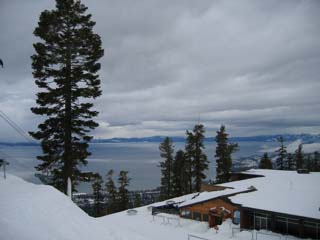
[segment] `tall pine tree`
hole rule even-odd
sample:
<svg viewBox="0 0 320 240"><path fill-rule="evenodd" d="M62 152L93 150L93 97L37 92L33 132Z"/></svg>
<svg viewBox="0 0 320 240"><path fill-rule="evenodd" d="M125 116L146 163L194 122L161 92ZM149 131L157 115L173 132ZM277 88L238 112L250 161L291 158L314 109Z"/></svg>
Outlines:
<svg viewBox="0 0 320 240"><path fill-rule="evenodd" d="M276 150L276 152L278 155L276 159L276 163L277 169L282 170L288 169L287 168L286 160L287 154L286 146L284 144L284 138L281 136L277 138L277 142L278 141L280 145L279 149Z"/></svg>
<svg viewBox="0 0 320 240"><path fill-rule="evenodd" d="M304 154L302 150L303 149L303 145L301 144L299 144L298 148L295 152L296 166L297 169L301 169L303 168L304 160Z"/></svg>
<svg viewBox="0 0 320 240"><path fill-rule="evenodd" d="M94 208L94 215L95 217L99 217L103 215L104 211L104 195L102 185L103 185L103 181L101 176L97 173L95 174L94 175L94 181L92 185L93 192Z"/></svg>
<svg viewBox="0 0 320 240"><path fill-rule="evenodd" d="M105 185L106 189L107 197L107 213L110 214L116 212L117 212L117 189L113 180L113 170L111 170L107 173L107 177Z"/></svg>
<svg viewBox="0 0 320 240"><path fill-rule="evenodd" d="M194 180L194 190L198 192L200 191L202 181L206 178L204 171L208 169L208 162L207 157L204 152L203 153L205 147L203 143L204 139L204 134L205 132L204 127L202 124L198 124L193 127L193 132L187 132L188 137L187 138L187 143L190 147L190 149L187 154L188 154L191 159L192 170L191 174Z"/></svg>
<svg viewBox="0 0 320 240"><path fill-rule="evenodd" d="M320 170L320 153L317 151L314 152L314 157L315 167L314 171L319 172Z"/></svg>
<svg viewBox="0 0 320 240"><path fill-rule="evenodd" d="M127 188L128 187L130 183L130 179L128 176L128 171L120 171L118 179L119 188L118 189L118 204L117 208L120 212L121 211L128 209L129 205L129 198L128 194L129 192Z"/></svg>
<svg viewBox="0 0 320 240"><path fill-rule="evenodd" d="M173 166L173 157L174 147L171 138L167 137L166 137L159 147L160 152L160 156L164 159L160 164L161 172L161 191L160 196L162 200L170 198L173 194L172 176Z"/></svg>
<svg viewBox="0 0 320 240"><path fill-rule="evenodd" d="M37 106L30 109L35 114L45 116L46 120L38 125L39 131L29 133L36 139L41 141L43 155L36 157L43 162L37 166L37 170L50 172L53 178L53 186L66 193L68 178L72 179L73 189L77 182L82 179L79 164L87 165L86 159L90 154L87 149L92 136L88 135L89 131L97 127L99 125L91 119L99 114L96 110L92 110L93 105L91 100L101 95L100 82L98 72L100 68L98 61L104 54L99 36L93 33L93 28L95 24L91 19L91 15L86 13L87 8L79 0L56 0L56 8L50 11L46 10L41 13L39 22L33 34L42 40L34 44L35 53L32 57L33 76L36 84L41 90L37 95Z"/></svg>
<svg viewBox="0 0 320 240"><path fill-rule="evenodd" d="M186 174L185 153L181 150L180 150L176 152L176 153L173 165L173 170L172 175L173 173L173 179L172 183L173 187L173 196L176 197L180 196L187 193L188 189L187 184L186 186L187 181Z"/></svg>
<svg viewBox="0 0 320 240"><path fill-rule="evenodd" d="M192 170L193 164L192 166L194 151L194 137L192 133L193 132L186 131L186 135L187 135L186 139L185 150L185 177L186 181L185 183L186 193L192 193L193 191L193 183Z"/></svg>
<svg viewBox="0 0 320 240"><path fill-rule="evenodd" d="M293 154L289 153L287 155L287 169L290 170L294 170L296 169L296 165L295 160Z"/></svg>
<svg viewBox="0 0 320 240"><path fill-rule="evenodd" d="M238 150L238 144L234 143L229 143L228 134L226 133L226 129L224 125L221 125L220 129L217 133L215 140L216 140L216 151L215 155L216 161L216 181L220 183L227 182L229 181L231 176L232 158L232 154L236 151Z"/></svg>
<svg viewBox="0 0 320 240"><path fill-rule="evenodd" d="M273 169L271 160L268 155L268 153L264 153L264 154L261 159L260 161L259 168L262 169Z"/></svg>

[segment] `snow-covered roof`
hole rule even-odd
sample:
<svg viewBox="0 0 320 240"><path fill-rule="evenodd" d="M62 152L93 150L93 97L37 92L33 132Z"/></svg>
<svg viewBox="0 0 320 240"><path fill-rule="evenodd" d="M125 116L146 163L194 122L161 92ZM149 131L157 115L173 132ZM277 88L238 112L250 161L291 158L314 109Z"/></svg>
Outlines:
<svg viewBox="0 0 320 240"><path fill-rule="evenodd" d="M164 206L168 204L168 202L175 202L176 204L180 204L180 203L188 201L193 198L197 196L199 194L197 193L193 193L185 195L178 197L174 198L160 202L157 202L150 205L149 206L155 207L159 207Z"/></svg>
<svg viewBox="0 0 320 240"><path fill-rule="evenodd" d="M252 208L269 211L317 219L320 219L320 189L318 185L320 182L320 173L313 172L308 174L299 174L295 171L266 170L262 170L249 170L242 173L257 175L262 175L265 177L260 177L243 180L220 184L220 186L230 187L236 189L234 190L241 189L248 187L253 186L258 190L248 193L239 194L228 198L235 204L240 204L244 207Z"/></svg>
<svg viewBox="0 0 320 240"><path fill-rule="evenodd" d="M245 207L299 216L317 219L320 219L320 189L317 183L320 183L320 173L313 172L308 174L299 174L295 171L265 170L261 169L257 170L252 169L241 173L263 176L220 184L216 185L226 187L226 189L217 191L207 192L203 192L198 195L196 195L192 198L188 198L183 202L179 204L179 208L204 202L221 197L226 197L234 203L239 204Z"/></svg>
<svg viewBox="0 0 320 240"><path fill-rule="evenodd" d="M240 193L249 191L251 190L247 188L249 187L243 186L245 187L240 187L236 189L230 188L225 189L223 190L208 192L201 192L199 195L180 204L179 203L179 207L185 207L187 206L196 204L210 200L220 197L222 197Z"/></svg>

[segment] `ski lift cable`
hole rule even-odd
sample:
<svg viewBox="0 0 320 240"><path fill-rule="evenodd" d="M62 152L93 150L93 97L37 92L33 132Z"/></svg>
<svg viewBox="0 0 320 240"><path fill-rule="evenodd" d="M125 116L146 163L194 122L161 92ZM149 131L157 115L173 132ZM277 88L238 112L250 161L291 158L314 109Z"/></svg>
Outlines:
<svg viewBox="0 0 320 240"><path fill-rule="evenodd" d="M17 124L7 115L1 110L0 111L0 117L8 123L15 131L29 142L32 143L37 143L32 139L31 139L29 135L27 135L23 129Z"/></svg>
<svg viewBox="0 0 320 240"><path fill-rule="evenodd" d="M1 110L0 109L0 113L6 118L14 125L15 125L16 128L23 132L25 131L20 127L12 120L11 120L9 116Z"/></svg>
<svg viewBox="0 0 320 240"><path fill-rule="evenodd" d="M0 114L3 119L12 127L21 135L22 133L23 137L27 137L24 135L26 135L24 130L20 127L12 120L11 120L9 116L4 113L4 112L0 110Z"/></svg>

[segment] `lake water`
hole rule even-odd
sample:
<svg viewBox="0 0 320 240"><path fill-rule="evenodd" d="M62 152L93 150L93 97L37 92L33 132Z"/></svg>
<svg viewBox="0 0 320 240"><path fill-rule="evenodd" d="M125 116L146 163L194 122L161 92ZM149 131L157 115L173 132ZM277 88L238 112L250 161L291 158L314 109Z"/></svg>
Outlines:
<svg viewBox="0 0 320 240"><path fill-rule="evenodd" d="M161 160L158 148L160 143L100 143L98 144L91 144L90 149L92 154L88 160L88 165L82 170L87 171L99 172L103 177L112 168L115 172L114 179L115 181L120 170L125 170L129 171L129 177L131 178L130 189L151 189L159 186L160 182L160 169L158 166ZM8 171L29 181L36 182L40 181L34 177L35 170L34 167L38 164L37 155L41 154L41 148L37 146L6 146L0 145L0 157L6 158L11 163L8 167ZM261 154L261 149L275 147L276 143L252 142L239 142L240 150L234 154L234 158L242 157L257 154ZM215 178L215 163L214 158L215 144L209 142L205 144L205 151L210 162L209 169L207 172L207 178ZM78 191L91 192L90 184L81 184ZM184 149L184 143L175 143L175 150Z"/></svg>

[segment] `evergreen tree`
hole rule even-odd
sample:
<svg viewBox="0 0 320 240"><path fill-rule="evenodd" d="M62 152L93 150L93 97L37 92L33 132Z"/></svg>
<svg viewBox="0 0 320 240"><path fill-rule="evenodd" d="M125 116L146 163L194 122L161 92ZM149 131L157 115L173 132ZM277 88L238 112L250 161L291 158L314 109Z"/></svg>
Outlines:
<svg viewBox="0 0 320 240"><path fill-rule="evenodd" d="M320 153L317 151L315 151L314 154L314 159L315 167L314 171L319 172L320 170Z"/></svg>
<svg viewBox="0 0 320 240"><path fill-rule="evenodd" d="M296 163L296 167L297 169L301 169L303 168L304 158L304 154L302 150L303 149L303 145L301 144L299 144L298 148L295 152Z"/></svg>
<svg viewBox="0 0 320 240"><path fill-rule="evenodd" d="M281 135L277 140L280 144L279 150L278 148L276 151L277 154L278 152L277 160L276 158L276 163L277 169L281 170L285 170L287 168L286 163L286 158L287 154L286 147L284 145L284 139Z"/></svg>
<svg viewBox="0 0 320 240"><path fill-rule="evenodd" d="M192 172L192 176L194 180L195 191L199 192L201 187L202 180L206 178L204 171L208 169L208 162L207 157L203 152L204 148L205 148L203 143L204 139L204 131L205 133L204 126L201 124L197 124L194 128L192 133L187 132L188 136L192 136L186 139L193 142L188 143L191 147L192 145L191 151L189 151L189 155L191 156Z"/></svg>
<svg viewBox="0 0 320 240"><path fill-rule="evenodd" d="M268 156L268 153L264 153L264 154L261 159L260 161L259 168L262 169L273 169L271 160Z"/></svg>
<svg viewBox="0 0 320 240"><path fill-rule="evenodd" d="M100 82L98 72L100 65L97 61L103 56L104 52L101 46L100 37L91 30L95 24L91 19L91 15L86 13L87 8L80 1L70 0L56 0L56 8L50 11L46 10L41 13L38 25L33 34L43 40L34 44L35 53L32 57L33 76L36 84L41 90L37 95L37 107L31 108L32 113L48 117L44 122L38 125L39 131L29 133L36 139L41 141L43 155L36 157L43 162L37 166L37 170L50 172L53 178L53 186L66 193L68 178L72 179L73 189L82 176L79 166L88 164L86 159L90 154L87 149L92 136L88 135L89 131L97 127L99 125L91 119L99 114L92 109L93 105L92 100L86 102L86 99L93 99L101 95Z"/></svg>
<svg viewBox="0 0 320 240"><path fill-rule="evenodd" d="M115 185L112 176L113 178L113 170L110 170L107 174L107 178L105 186L106 188L106 192L108 197L107 206L107 213L110 214L116 212L117 212L117 189Z"/></svg>
<svg viewBox="0 0 320 240"><path fill-rule="evenodd" d="M128 175L128 171L120 171L118 179L119 186L118 191L118 210L121 211L128 209L129 203L129 198L128 194L129 192L127 188L129 186L130 180L127 175Z"/></svg>
<svg viewBox="0 0 320 240"><path fill-rule="evenodd" d="M295 170L296 168L296 166L293 154L289 153L288 152L287 159L287 164L288 170Z"/></svg>
<svg viewBox="0 0 320 240"><path fill-rule="evenodd" d="M236 151L238 150L238 144L234 143L229 143L228 135L226 132L225 126L221 124L220 130L218 131L215 139L217 144L215 158L216 156L216 181L220 183L227 182L230 180L232 163L232 154Z"/></svg>
<svg viewBox="0 0 320 240"><path fill-rule="evenodd" d="M193 192L193 188L192 179L193 181L192 174L192 166L194 151L194 137L192 133L193 132L186 131L186 135L187 135L186 139L185 150L185 180L186 180L185 184L186 194L191 193Z"/></svg>
<svg viewBox="0 0 320 240"><path fill-rule="evenodd" d="M137 194L139 193L135 194L134 202L133 203L133 207L135 208L143 206L142 205L142 201L141 194Z"/></svg>
<svg viewBox="0 0 320 240"><path fill-rule="evenodd" d="M173 187L173 196L175 197L180 196L188 192L187 188L188 190L186 175L185 155L185 153L181 150L180 150L176 153L173 165L173 179L172 183Z"/></svg>
<svg viewBox="0 0 320 240"><path fill-rule="evenodd" d="M314 159L310 156L312 155L308 154L305 160L306 160L304 166L304 167L310 171L313 171L314 167Z"/></svg>
<svg viewBox="0 0 320 240"><path fill-rule="evenodd" d="M103 215L104 209L104 196L102 188L103 181L101 177L97 172L94 176L94 181L92 185L93 192L94 208L94 215L95 217L99 217Z"/></svg>
<svg viewBox="0 0 320 240"><path fill-rule="evenodd" d="M170 198L173 194L172 178L173 164L173 157L174 147L171 138L167 137L166 137L159 147L160 152L160 156L164 159L160 164L161 172L161 191L160 195L162 200Z"/></svg>

